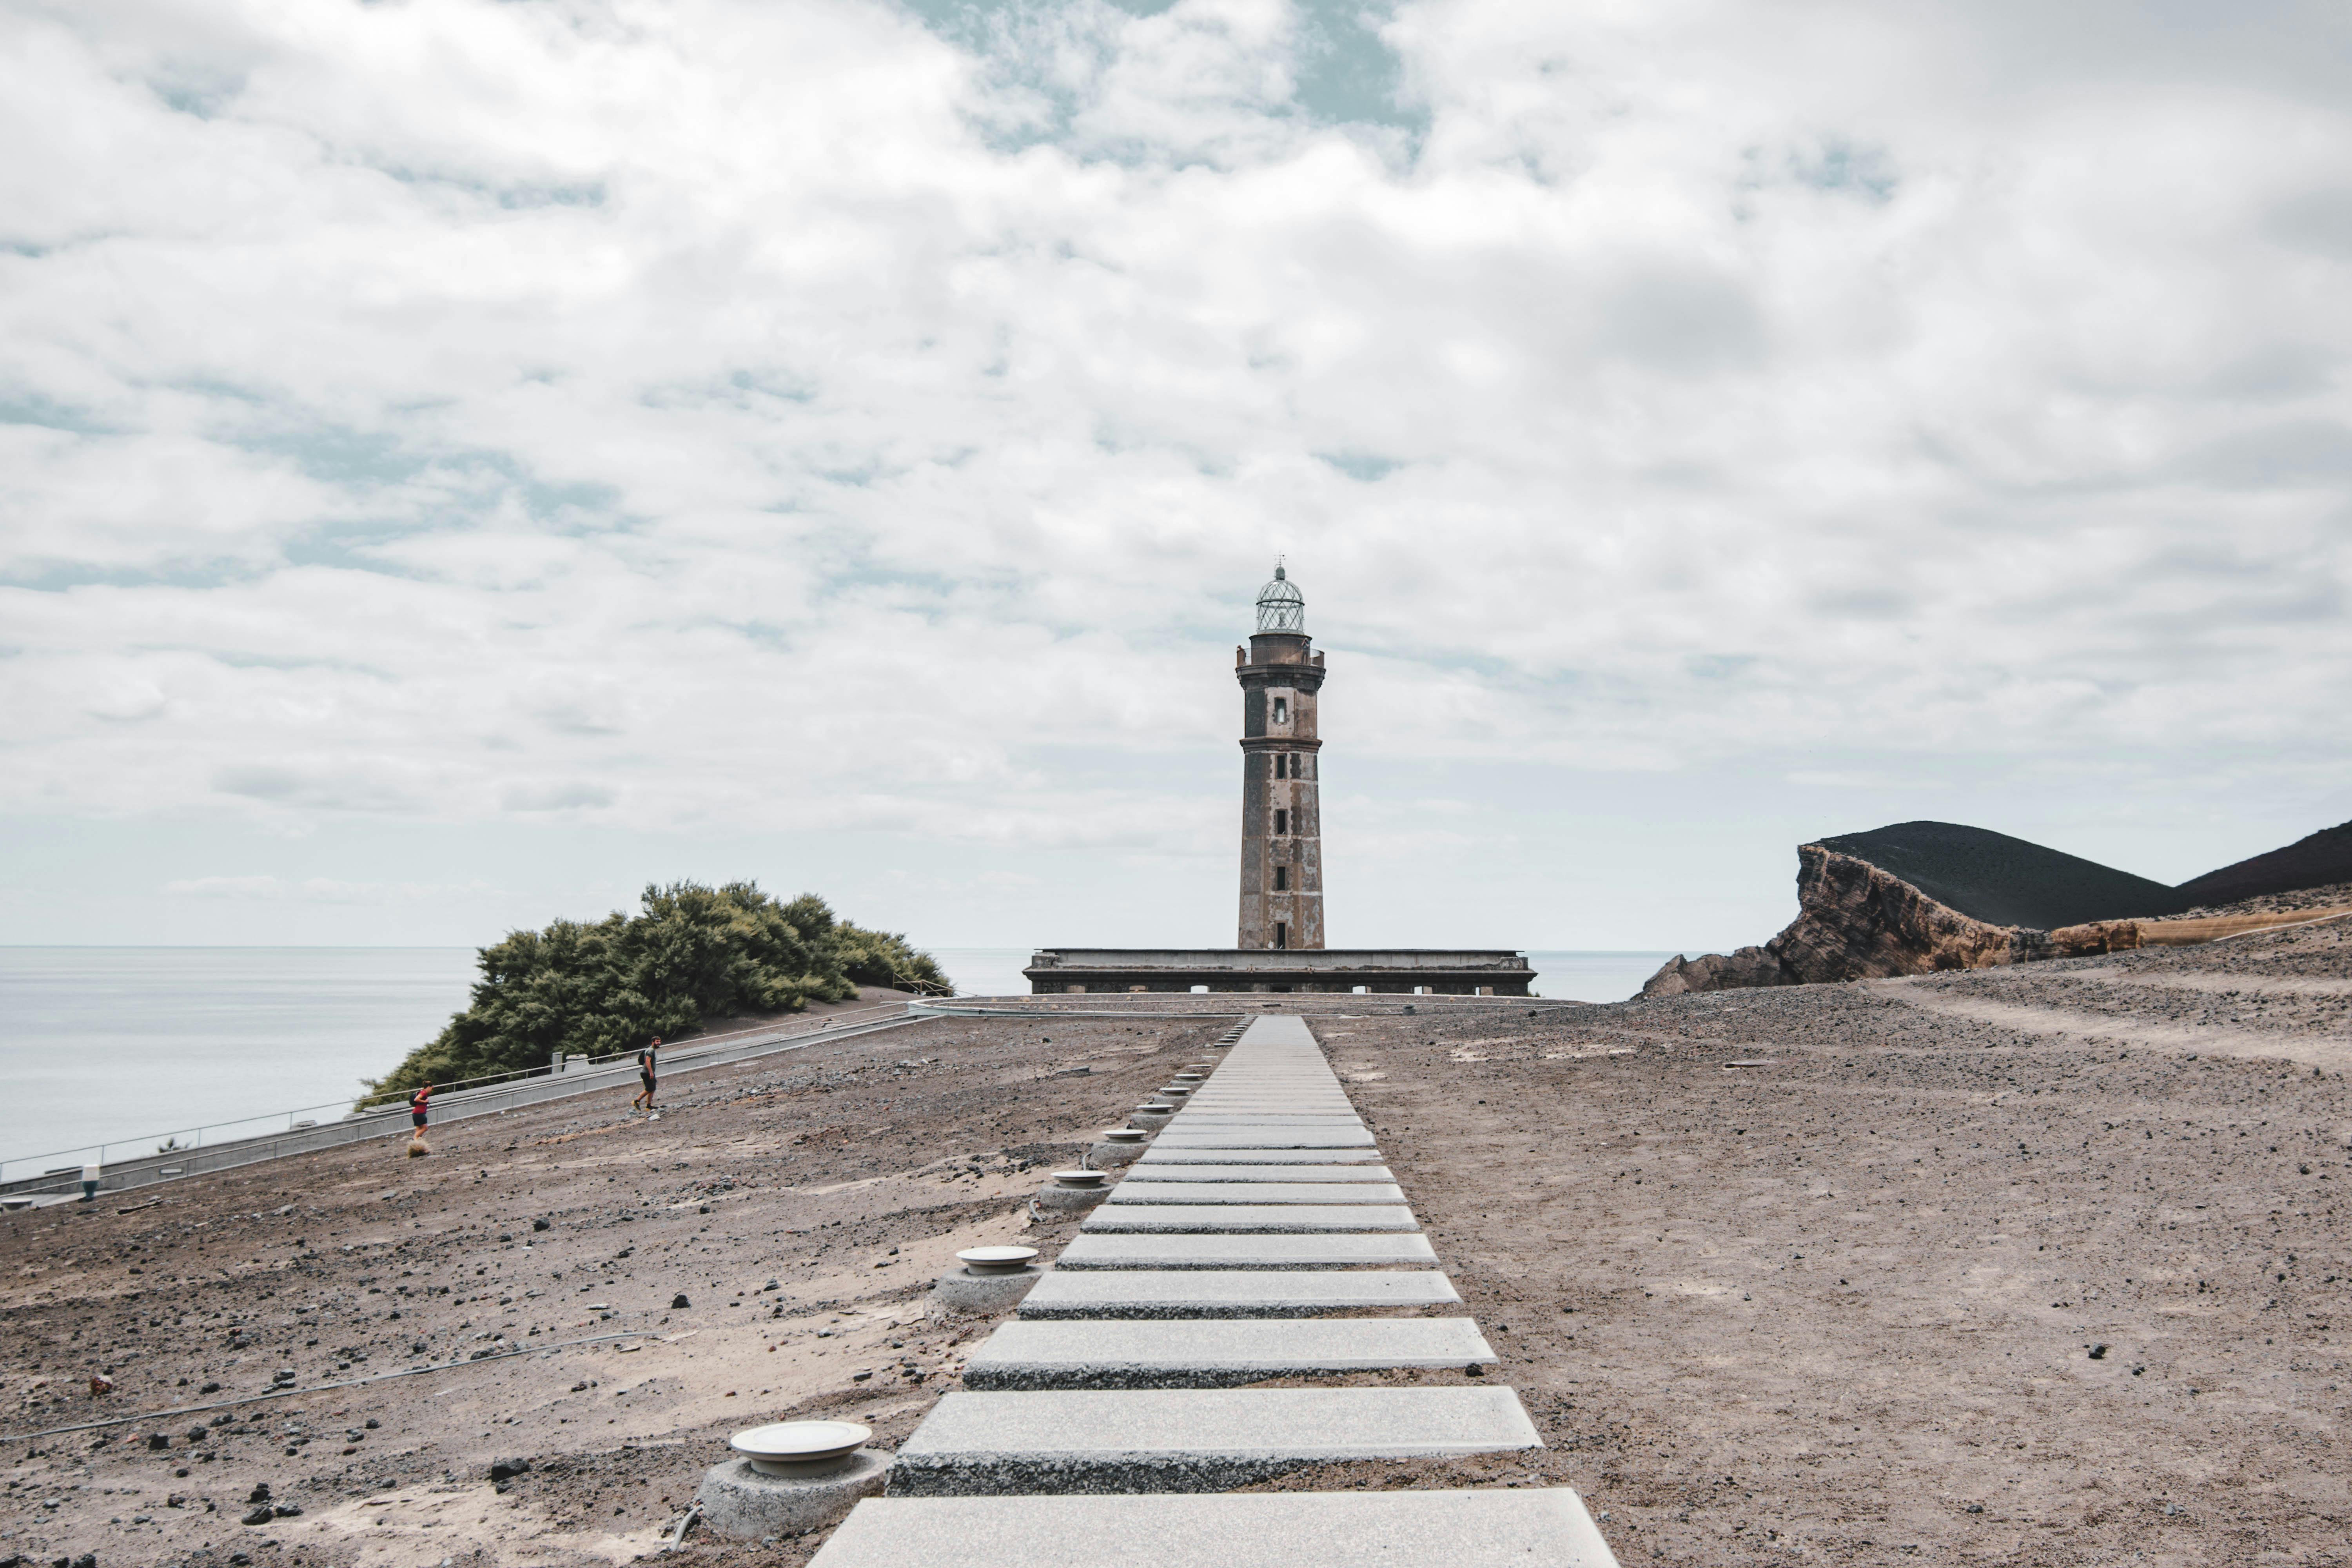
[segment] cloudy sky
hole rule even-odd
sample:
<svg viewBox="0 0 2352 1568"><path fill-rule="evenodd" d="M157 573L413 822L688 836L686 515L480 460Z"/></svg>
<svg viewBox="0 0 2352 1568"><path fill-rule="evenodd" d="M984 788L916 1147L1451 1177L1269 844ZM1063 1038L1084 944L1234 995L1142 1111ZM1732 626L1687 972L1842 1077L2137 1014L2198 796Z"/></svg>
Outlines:
<svg viewBox="0 0 2352 1568"><path fill-rule="evenodd" d="M1232 941L1238 769L1231 649L1279 552L1327 650L1325 812L1333 942L1697 950L1762 939L1790 915L1796 842L1918 816L1974 822L2173 881L2350 817L2352 369L2352 7L2287 0L0 0L0 941L463 942L628 901L648 879L751 876L940 945Z"/></svg>

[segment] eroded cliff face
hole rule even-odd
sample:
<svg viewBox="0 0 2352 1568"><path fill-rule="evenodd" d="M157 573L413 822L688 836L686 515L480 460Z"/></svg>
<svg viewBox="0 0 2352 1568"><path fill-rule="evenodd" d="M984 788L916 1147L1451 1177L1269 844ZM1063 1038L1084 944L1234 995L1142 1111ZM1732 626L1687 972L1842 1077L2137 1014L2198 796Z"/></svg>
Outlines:
<svg viewBox="0 0 2352 1568"><path fill-rule="evenodd" d="M1960 914L1892 875L1862 860L1811 844L1800 847L1800 916L1763 946L1689 960L1677 956L1644 984L1643 995L1782 984L1827 983L2000 965L2047 954L2047 933L1988 924Z"/></svg>

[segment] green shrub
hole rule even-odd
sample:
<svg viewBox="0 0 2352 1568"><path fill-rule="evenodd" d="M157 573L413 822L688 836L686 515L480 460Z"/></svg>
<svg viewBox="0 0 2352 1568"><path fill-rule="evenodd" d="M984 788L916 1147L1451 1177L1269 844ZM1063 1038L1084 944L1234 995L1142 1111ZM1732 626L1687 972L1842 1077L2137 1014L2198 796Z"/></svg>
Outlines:
<svg viewBox="0 0 2352 1568"><path fill-rule="evenodd" d="M614 912L597 923L556 921L541 931L520 931L479 952L480 980L474 985L469 1005L383 1079L367 1081L362 1105L390 1100L427 1081L443 1083L546 1066L557 1053L604 1056L633 1050L657 1035L667 1042L695 1034L705 1018L802 1010L811 1002L845 1001L863 984L929 989L947 984L935 962L894 933L871 931L837 920L823 899L808 893L782 904L749 881L716 888L681 882L646 889L635 917Z"/></svg>

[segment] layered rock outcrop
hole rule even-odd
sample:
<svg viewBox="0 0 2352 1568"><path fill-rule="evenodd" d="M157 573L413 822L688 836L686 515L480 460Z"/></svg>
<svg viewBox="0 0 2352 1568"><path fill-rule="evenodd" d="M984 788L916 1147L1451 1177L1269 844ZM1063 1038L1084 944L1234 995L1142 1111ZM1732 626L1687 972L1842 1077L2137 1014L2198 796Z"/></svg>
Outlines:
<svg viewBox="0 0 2352 1568"><path fill-rule="evenodd" d="M2315 918L2352 918L2341 893L2352 888L2352 823L2173 889L1988 830L1939 822L1911 822L1799 847L1801 915L1765 944L1691 959L1677 955L1645 983L1643 995L1891 977L2200 942ZM2192 893L2251 889L2244 906L2204 910L2189 918L2162 919L2189 906ZM1944 894L1939 898L1887 867L1907 871ZM2056 930L2000 921L2047 920Z"/></svg>
<svg viewBox="0 0 2352 1568"><path fill-rule="evenodd" d="M1801 912L1797 920L1763 945L1689 960L1678 955L1644 984L1643 995L1667 995L1696 991L1845 981L2006 964L2027 956L2048 956L2048 933L1981 922L1954 910L1875 866L1814 843L1799 847Z"/></svg>

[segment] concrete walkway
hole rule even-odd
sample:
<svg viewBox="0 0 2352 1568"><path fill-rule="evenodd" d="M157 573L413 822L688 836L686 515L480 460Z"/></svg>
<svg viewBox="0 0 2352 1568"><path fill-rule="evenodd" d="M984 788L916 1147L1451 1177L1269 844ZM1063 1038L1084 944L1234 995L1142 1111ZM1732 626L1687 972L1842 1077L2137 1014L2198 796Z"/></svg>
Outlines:
<svg viewBox="0 0 2352 1568"><path fill-rule="evenodd" d="M1414 1563L1475 1568L1617 1568L1578 1494L1570 1488L1217 1495L1318 1463L1519 1451L1542 1446L1514 1390L1488 1383L1263 1388L1246 1384L1374 1371L1483 1376L1496 1359L1449 1281L1302 1018L1259 1017L1102 1203L1020 1309L971 1356L963 1392L948 1394L898 1451L887 1497L863 1501L814 1557L811 1568L1082 1568L1110 1559L1139 1568L1390 1568Z"/></svg>

